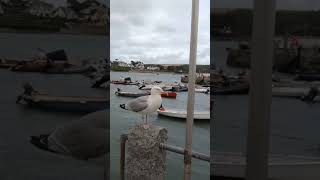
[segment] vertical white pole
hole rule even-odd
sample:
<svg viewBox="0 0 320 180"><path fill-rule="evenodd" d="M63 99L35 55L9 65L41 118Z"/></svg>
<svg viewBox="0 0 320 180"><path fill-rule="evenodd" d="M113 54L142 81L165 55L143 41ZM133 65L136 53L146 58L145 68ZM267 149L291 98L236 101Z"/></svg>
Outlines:
<svg viewBox="0 0 320 180"><path fill-rule="evenodd" d="M268 176L268 165L269 143L269 133L270 111L272 97L271 93L272 79L273 45L273 41L275 25L275 0L255 0L254 3L253 31L252 40L251 74L250 91L250 103L248 127L247 148L247 180L266 180Z"/></svg>
<svg viewBox="0 0 320 180"><path fill-rule="evenodd" d="M193 125L194 109L194 93L195 89L196 69L197 47L198 26L199 6L199 0L192 0L192 12L191 33L190 48L189 65L188 86L188 95L187 114L186 135L185 151L184 162L185 166L184 167L184 180L190 180L191 178L191 172L192 138L192 129Z"/></svg>

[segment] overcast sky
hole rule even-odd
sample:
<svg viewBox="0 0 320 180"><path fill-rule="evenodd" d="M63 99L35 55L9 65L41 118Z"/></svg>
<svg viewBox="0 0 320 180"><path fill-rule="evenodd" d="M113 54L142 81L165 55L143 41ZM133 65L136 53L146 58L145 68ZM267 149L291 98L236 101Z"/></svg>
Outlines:
<svg viewBox="0 0 320 180"><path fill-rule="evenodd" d="M319 10L320 8L320 1L318 0L277 0L277 8L280 9L302 10ZM213 0L211 4L211 7L216 8L248 8L253 6L253 0Z"/></svg>
<svg viewBox="0 0 320 180"><path fill-rule="evenodd" d="M110 0L111 15L110 34L111 60L117 59L126 60L141 60L145 63L178 64L189 64L189 54L191 23L191 0ZM199 32L198 41L198 55L197 64L210 64L210 0L200 0Z"/></svg>

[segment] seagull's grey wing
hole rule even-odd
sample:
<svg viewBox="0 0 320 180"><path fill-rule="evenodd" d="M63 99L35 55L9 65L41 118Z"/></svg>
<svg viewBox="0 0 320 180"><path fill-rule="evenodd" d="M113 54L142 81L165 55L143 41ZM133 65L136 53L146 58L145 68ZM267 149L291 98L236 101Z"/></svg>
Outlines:
<svg viewBox="0 0 320 180"><path fill-rule="evenodd" d="M148 107L148 97L150 96L142 96L140 97L128 102L126 105L126 107L127 109L135 112L139 112L142 111Z"/></svg>

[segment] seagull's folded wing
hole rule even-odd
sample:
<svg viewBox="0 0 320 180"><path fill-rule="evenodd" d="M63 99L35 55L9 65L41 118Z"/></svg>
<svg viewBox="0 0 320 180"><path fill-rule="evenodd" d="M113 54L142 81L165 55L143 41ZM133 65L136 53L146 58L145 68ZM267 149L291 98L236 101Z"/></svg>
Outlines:
<svg viewBox="0 0 320 180"><path fill-rule="evenodd" d="M142 111L148 107L148 100L149 96L142 96L140 97L128 102L126 105L127 109L135 112L139 112Z"/></svg>

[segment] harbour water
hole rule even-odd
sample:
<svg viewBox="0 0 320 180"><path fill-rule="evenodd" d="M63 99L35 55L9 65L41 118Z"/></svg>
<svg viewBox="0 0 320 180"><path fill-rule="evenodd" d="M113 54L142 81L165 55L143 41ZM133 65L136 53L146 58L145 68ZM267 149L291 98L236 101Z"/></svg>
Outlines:
<svg viewBox="0 0 320 180"><path fill-rule="evenodd" d="M141 115L123 110L118 106L123 103L124 103L133 98L119 97L113 93L120 87L123 91L138 92L138 87L134 85L130 86L117 85L111 84L110 87L110 110L111 116L110 129L111 143L110 141L111 149L111 179L119 179L120 143L120 135L126 133L127 133L129 127L138 123L142 123ZM159 116L155 113L149 117L153 125L164 127L168 129L168 143L177 146L184 147L186 130L185 127L186 124L184 120ZM205 120L195 121L193 132L193 150L210 155L210 121ZM180 82L181 75L177 74L161 73L159 75L150 73L133 73L111 72L111 80L117 80L121 77L131 77L132 81L139 80L153 80L153 81L157 80L167 82ZM168 152L167 155L166 176L166 180L183 179L183 169L184 165L183 156L174 153ZM210 178L210 166L208 162L193 159L192 166L192 179L206 180ZM179 92L177 95L177 99L173 99L163 98L163 106L167 108L178 109L186 109L187 103L187 92ZM195 99L195 110L209 111L209 103L210 95L201 93L197 93Z"/></svg>
<svg viewBox="0 0 320 180"><path fill-rule="evenodd" d="M270 141L271 145L270 149L271 153L310 156L320 156L320 136L318 135L320 123L319 119L320 115L320 103L308 104L297 99L273 98L272 100L271 117L271 137ZM233 96L218 96L214 97L214 118L211 130L212 137L211 146L211 151L240 152L246 152L246 143L248 112L248 95L238 96L231 95ZM229 69L225 66L225 62L227 54L225 48L234 47L238 44L235 42L217 42L215 41L211 43L213 47L211 50L214 62L219 67L226 68L226 71L234 72L238 71L234 69Z"/></svg>
<svg viewBox="0 0 320 180"><path fill-rule="evenodd" d="M1 84L0 103L1 120L0 133L0 176L2 180L17 180L24 179L28 180L43 179L53 179L51 180L64 179L68 180L75 179L83 180L94 179L103 179L105 160L103 157L87 161L79 160L69 157L50 153L39 149L33 146L29 141L30 136L50 133L55 127L80 118L84 114L74 114L39 110L15 103L16 97L23 92L22 85L26 82L30 82L37 91L58 95L89 96L105 96L107 92L104 90L90 88L90 80L82 75L60 75L33 73L28 73L12 72L5 69L0 69L0 80ZM39 47L47 50L66 49L68 56L72 59L95 58L104 58L106 55L106 41L100 36L81 36L67 35L45 34L20 34L2 33L0 36L0 58L28 58L32 56L35 49Z"/></svg>

